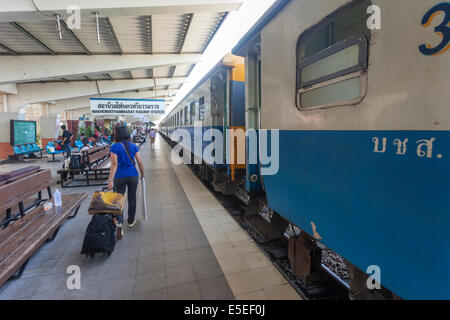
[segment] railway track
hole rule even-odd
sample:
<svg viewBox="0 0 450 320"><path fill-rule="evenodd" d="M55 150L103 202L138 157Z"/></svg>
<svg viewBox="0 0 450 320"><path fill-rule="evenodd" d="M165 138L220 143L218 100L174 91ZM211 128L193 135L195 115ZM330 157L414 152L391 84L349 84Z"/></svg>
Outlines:
<svg viewBox="0 0 450 320"><path fill-rule="evenodd" d="M246 209L248 200L248 196L245 191L241 189L233 195L225 195L214 190L212 183L200 179L198 167L194 165L187 165L204 185L215 197L230 215L253 240L260 249L302 298L306 300L348 300L348 293L349 287L346 281L345 265L342 259L336 254L329 249L319 244L324 253L324 257L321 270L311 275L308 279L308 283L303 283L295 274L292 270L288 257L288 239L292 234L288 231L279 239L270 242L264 241L252 227L242 217ZM270 220L270 211L266 209L266 212L259 212L265 218ZM342 270L339 275L333 272L331 269L336 269L336 264L338 270ZM173 143L164 136L166 142L173 148Z"/></svg>
<svg viewBox="0 0 450 320"><path fill-rule="evenodd" d="M337 275L330 270L326 265L322 264L322 270L310 277L307 284L303 283L294 273L291 269L288 257L288 245L289 233L285 233L283 238L268 242L264 241L258 234L242 217L245 211L246 203L245 199L236 194L233 196L225 196L215 190L210 182L202 181L205 186L215 197L227 211L230 215L255 242L260 249L302 298L306 300L348 300L348 284ZM197 175L197 171L195 166L189 166L192 171ZM330 252L331 250L324 248Z"/></svg>

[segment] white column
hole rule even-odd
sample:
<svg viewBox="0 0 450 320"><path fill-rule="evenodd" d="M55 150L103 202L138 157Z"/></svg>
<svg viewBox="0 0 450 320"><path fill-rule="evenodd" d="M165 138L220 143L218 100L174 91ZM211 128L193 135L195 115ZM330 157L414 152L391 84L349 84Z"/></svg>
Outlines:
<svg viewBox="0 0 450 320"><path fill-rule="evenodd" d="M3 96L2 94L2 111L4 112L8 112L7 96L5 93Z"/></svg>

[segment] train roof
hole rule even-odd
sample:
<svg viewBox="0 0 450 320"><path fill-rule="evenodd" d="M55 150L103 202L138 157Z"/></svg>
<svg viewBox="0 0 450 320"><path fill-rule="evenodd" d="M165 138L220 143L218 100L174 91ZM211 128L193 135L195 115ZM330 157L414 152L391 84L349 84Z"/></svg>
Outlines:
<svg viewBox="0 0 450 320"><path fill-rule="evenodd" d="M211 68L209 72L202 78L197 83L184 97L162 120L162 122L164 121L173 114L179 105L196 90L208 79L214 75L216 73L222 68L231 68L234 66L233 65L226 63L227 58L229 54L229 53L222 58L220 60L215 66Z"/></svg>
<svg viewBox="0 0 450 320"><path fill-rule="evenodd" d="M247 47L252 41L257 36L259 36L261 29L266 25L284 8L291 0L277 0L264 14L255 24L243 37L233 49L232 52L235 55L241 56L245 56Z"/></svg>

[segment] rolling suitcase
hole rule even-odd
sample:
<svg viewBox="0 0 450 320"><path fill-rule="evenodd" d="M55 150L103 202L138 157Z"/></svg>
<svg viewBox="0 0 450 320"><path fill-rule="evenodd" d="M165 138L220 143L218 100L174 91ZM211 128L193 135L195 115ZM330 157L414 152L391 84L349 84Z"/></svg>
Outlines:
<svg viewBox="0 0 450 320"><path fill-rule="evenodd" d="M93 215L91 220L87 228L84 239L81 254L93 257L98 253L102 253L107 256L110 256L114 249L116 242L116 228L117 230L115 215L122 213L124 202L123 195L111 192L95 192L92 199L88 210L89 214Z"/></svg>
<svg viewBox="0 0 450 320"><path fill-rule="evenodd" d="M87 256L94 257L98 253L102 253L103 255L110 256L114 249L116 242L116 226L114 222L112 214L108 214L100 215L98 214L93 216L87 228L84 238L81 254L85 254Z"/></svg>

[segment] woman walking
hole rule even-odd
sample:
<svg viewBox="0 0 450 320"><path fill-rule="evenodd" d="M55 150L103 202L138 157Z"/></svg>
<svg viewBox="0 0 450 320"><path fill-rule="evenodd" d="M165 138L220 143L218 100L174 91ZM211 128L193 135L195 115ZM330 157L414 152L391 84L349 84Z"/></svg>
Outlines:
<svg viewBox="0 0 450 320"><path fill-rule="evenodd" d="M134 143L130 142L130 133L126 127L121 126L115 129L114 136L116 142L111 147L111 163L110 174L108 182L108 190L112 190L114 188L116 192L123 194L125 193L126 188L128 188L128 217L127 221L130 228L133 228L136 224L135 213L136 215L136 194L139 181L139 175L136 168L135 161L137 161L141 175L141 179L144 178L144 166L138 148ZM118 218L118 222L117 239L121 239L123 235L123 217L121 214Z"/></svg>

